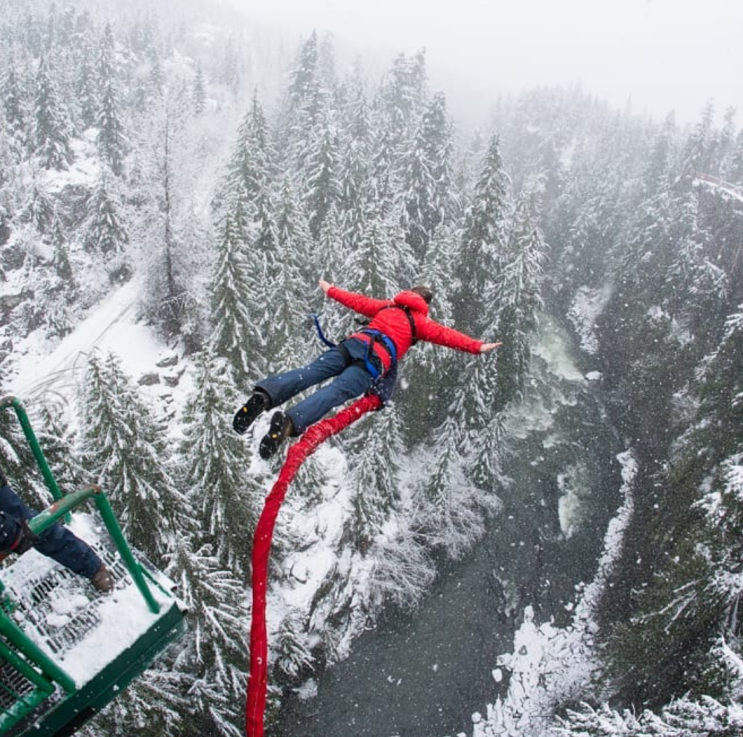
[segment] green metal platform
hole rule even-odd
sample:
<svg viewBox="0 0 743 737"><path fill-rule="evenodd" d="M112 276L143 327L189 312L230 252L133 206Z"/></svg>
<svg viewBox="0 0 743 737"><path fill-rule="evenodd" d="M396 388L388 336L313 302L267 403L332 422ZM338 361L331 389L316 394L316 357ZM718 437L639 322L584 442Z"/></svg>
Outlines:
<svg viewBox="0 0 743 737"><path fill-rule="evenodd" d="M0 410L14 408L55 503L28 523L34 533L40 533L55 522L70 519L73 508L92 502L99 514L76 513L72 529L94 547L114 576L117 585L111 594L99 594L90 583L31 549L0 570L0 734L4 737L69 736L102 709L151 664L155 657L184 632L186 610L173 594L174 583L131 552L104 493L94 486L63 496L50 472L21 403L14 396L0 399Z"/></svg>

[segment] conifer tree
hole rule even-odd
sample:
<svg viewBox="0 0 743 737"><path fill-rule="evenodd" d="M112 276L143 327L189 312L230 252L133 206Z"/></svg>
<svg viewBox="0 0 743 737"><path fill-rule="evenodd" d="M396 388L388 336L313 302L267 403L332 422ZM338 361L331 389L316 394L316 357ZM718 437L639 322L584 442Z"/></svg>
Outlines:
<svg viewBox="0 0 743 737"><path fill-rule="evenodd" d="M345 135L342 154L339 164L339 208L345 245L348 250L356 247L362 235L369 212L372 198L369 189L371 182L371 159L370 155L371 133L367 102L363 91L358 91L351 114L351 125Z"/></svg>
<svg viewBox="0 0 743 737"><path fill-rule="evenodd" d="M368 423L359 428L357 436L349 443L350 469L349 483L354 490L354 545L364 554L368 553L376 538L380 534L385 523L399 506L400 495L399 486L400 468L398 459L402 458L403 444L400 429L400 420L395 404L390 404L373 418L374 424Z"/></svg>
<svg viewBox="0 0 743 737"><path fill-rule="evenodd" d="M249 619L243 582L223 567L208 546L195 547L192 537L182 534L175 542L166 573L179 583L180 596L188 608L191 624L184 646L174 661L174 670L189 674L189 729L191 733L224 735L230 737L239 737L243 732L243 706L246 677L248 645L245 623Z"/></svg>
<svg viewBox="0 0 743 737"><path fill-rule="evenodd" d="M246 383L250 378L254 379L255 362L250 356L261 348L261 326L255 324L255 317L248 311L252 303L250 274L255 272L256 264L260 265L260 258L254 257L251 269L248 269L245 258L245 242L248 237L247 226L243 203L238 199L232 211L225 216L216 247L214 270L210 287L211 321L213 327L210 345L215 352L228 360L240 385Z"/></svg>
<svg viewBox="0 0 743 737"><path fill-rule="evenodd" d="M379 118L377 127L372 144L370 195L371 203L370 207L371 215L382 218L388 216L398 195L400 177L397 172L397 157L395 149L395 142L392 134L384 124L383 120Z"/></svg>
<svg viewBox="0 0 743 737"><path fill-rule="evenodd" d="M42 57L36 77L36 92L34 110L34 150L44 168L49 169L66 170L74 157L70 144L70 127L67 113L61 102L47 57Z"/></svg>
<svg viewBox="0 0 743 737"><path fill-rule="evenodd" d="M96 124L98 128L97 143L102 157L115 175L120 176L123 172L123 163L127 144L118 108L118 95L113 78L108 80L103 88L99 107L96 119Z"/></svg>
<svg viewBox="0 0 743 737"><path fill-rule="evenodd" d="M473 335L483 335L490 326L489 322L491 318L482 308L493 300L492 285L497 277L507 238L508 204L508 178L503 169L498 136L492 136L474 192L473 198L465 216L458 267L455 273L460 285L459 291L454 297L454 315L457 326L463 331Z"/></svg>
<svg viewBox="0 0 743 737"><path fill-rule="evenodd" d="M16 69L15 62L11 59L9 63L0 88L5 116L9 132L19 141L25 143L28 139L28 121L29 117L27 109L26 94L20 75Z"/></svg>
<svg viewBox="0 0 743 737"><path fill-rule="evenodd" d="M425 50L421 50L411 57L401 54L395 58L390 69L383 80L380 90L380 101L393 148L397 150L410 137L425 106L427 95L427 76Z"/></svg>
<svg viewBox="0 0 743 737"><path fill-rule="evenodd" d="M57 277L64 283L67 294L70 298L75 292L76 287L72 265L70 263L64 227L56 209L51 229L51 242L54 249L52 257L52 266Z"/></svg>
<svg viewBox="0 0 743 737"><path fill-rule="evenodd" d="M200 63L196 68L193 84L192 94L193 100L193 107L195 115L199 116L204 112L206 104L206 84L203 69Z"/></svg>
<svg viewBox="0 0 743 737"><path fill-rule="evenodd" d="M305 187L304 200L304 207L307 214L310 231L314 239L318 239L324 222L330 211L338 206L340 198L340 184L338 176L338 144L335 126L332 120L330 111L326 108L321 115L310 137L309 150L305 155L303 167Z"/></svg>
<svg viewBox="0 0 743 737"><path fill-rule="evenodd" d="M467 477L466 471L468 462L462 444L462 427L455 415L451 413L432 434L430 442L431 453L415 501L413 527L428 549L445 551L453 559L461 558L483 534L485 514L496 506L497 500L476 487Z"/></svg>
<svg viewBox="0 0 743 737"><path fill-rule="evenodd" d="M127 231L122 221L122 205L118 196L116 182L108 171L104 167L101 171L88 203L88 213L85 238L85 249L91 252L98 252L109 258L123 253L129 240Z"/></svg>
<svg viewBox="0 0 743 737"><path fill-rule="evenodd" d="M440 93L435 95L424 112L414 138L412 147L404 156L404 169L402 183L405 204L404 215L406 238L419 262L424 258L429 243L437 228L447 216L451 217L453 203L456 199L454 192L454 180L451 161L451 126L446 116L445 97Z"/></svg>
<svg viewBox="0 0 743 737"><path fill-rule="evenodd" d="M46 235L50 233L54 223L56 210L52 199L43 183L38 179L34 179L33 183L30 190L28 200L24 205L20 213L20 218L22 222L27 222L32 223L38 233L42 235Z"/></svg>
<svg viewBox="0 0 743 737"><path fill-rule="evenodd" d="M76 84L76 92L80 122L83 129L95 126L99 107L98 100L98 88L94 62L93 44L86 37L80 59Z"/></svg>
<svg viewBox="0 0 743 737"><path fill-rule="evenodd" d="M316 30L312 32L302 45L294 68L291 73L288 88L289 98L294 108L300 108L309 101L313 100L318 86L317 72L318 60L318 42Z"/></svg>
<svg viewBox="0 0 743 737"><path fill-rule="evenodd" d="M257 209L259 199L265 195L270 185L274 166L275 154L267 121L256 92L255 92L249 109L240 123L225 177L225 181L221 185L215 203L218 207L223 202L230 202L239 192L243 195L252 209Z"/></svg>
<svg viewBox="0 0 743 737"><path fill-rule="evenodd" d="M288 682L296 682L312 668L314 660L310 647L310 639L306 631L306 618L297 608L291 608L282 619L278 634L275 659L278 670Z"/></svg>
<svg viewBox="0 0 743 737"><path fill-rule="evenodd" d="M186 192L179 179L183 165L182 155L186 149L185 122L188 117L188 100L178 94L163 102L156 116L154 138L157 142L153 160L149 162L153 176L147 184L152 188L150 197L157 209L152 215L153 230L150 234L153 246L146 255L145 307L147 313L165 337L169 338L181 334L189 335L189 341L194 340L192 319L196 306L189 290L192 267L199 252L197 229L188 230L185 226L191 222L181 208L186 197Z"/></svg>
<svg viewBox="0 0 743 737"><path fill-rule="evenodd" d="M298 200L296 192L289 179L285 179L277 204L276 217L277 253L275 261L269 265L269 280L273 293L271 321L268 334L268 352L284 370L296 365L297 329L306 319L305 307L311 291L315 289L317 268L311 255L311 237L305 214ZM310 353L305 348L302 359Z"/></svg>
<svg viewBox="0 0 743 737"><path fill-rule="evenodd" d="M374 219L368 221L363 235L355 250L351 252L343 270L347 275L347 289L382 298L392 296L401 289L403 284L407 287L412 271L413 257L396 223L386 222Z"/></svg>
<svg viewBox="0 0 743 737"><path fill-rule="evenodd" d="M264 492L253 476L244 472L248 462L243 441L233 433L224 434L224 417L230 414L237 402L232 382L224 366L208 349L195 356L194 389L184 408L182 453L184 458L184 478L189 480L189 496L192 508L199 510L199 539L210 546L222 566L238 574L248 573L253 531L257 522Z"/></svg>
<svg viewBox="0 0 743 737"><path fill-rule="evenodd" d="M143 551L156 565L170 548L173 539L184 526L183 507L185 498L176 487L164 460L167 456L163 431L125 374L118 359L111 353L105 359L93 353L89 360L83 383L79 388L80 444L84 467L110 496L112 505L125 533L133 546Z"/></svg>
<svg viewBox="0 0 743 737"><path fill-rule="evenodd" d="M696 125L692 131L687 141L682 154L682 179L681 186L688 186L698 173L705 174L715 174L719 172L712 170L715 156L716 143L714 131L714 123L715 107L713 102L709 101L705 106Z"/></svg>
<svg viewBox="0 0 743 737"><path fill-rule="evenodd" d="M497 291L497 335L504 345L498 356L497 389L498 403L501 407L522 393L527 375L530 355L530 347L538 321L538 314L543 308L541 288L546 252L543 236L536 219L541 208L541 196L543 185L540 178L527 183L517 204L507 250L503 255Z"/></svg>

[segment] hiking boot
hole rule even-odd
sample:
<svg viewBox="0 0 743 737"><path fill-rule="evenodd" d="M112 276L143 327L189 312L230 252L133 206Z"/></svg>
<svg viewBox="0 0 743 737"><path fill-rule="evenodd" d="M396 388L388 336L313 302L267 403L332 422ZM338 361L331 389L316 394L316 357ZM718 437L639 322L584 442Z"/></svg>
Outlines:
<svg viewBox="0 0 743 737"><path fill-rule="evenodd" d="M278 411L272 416L268 434L263 437L260 443L259 450L260 457L266 460L273 456L285 439L289 437L294 431L292 420L283 411Z"/></svg>
<svg viewBox="0 0 743 737"><path fill-rule="evenodd" d="M102 564L98 572L89 579L96 590L102 593L110 593L114 588L115 584L113 576L110 570L103 565Z"/></svg>
<svg viewBox="0 0 743 737"><path fill-rule="evenodd" d="M257 389L235 415L233 421L233 428L240 435L244 434L262 412L268 409L270 404L270 400L267 394Z"/></svg>

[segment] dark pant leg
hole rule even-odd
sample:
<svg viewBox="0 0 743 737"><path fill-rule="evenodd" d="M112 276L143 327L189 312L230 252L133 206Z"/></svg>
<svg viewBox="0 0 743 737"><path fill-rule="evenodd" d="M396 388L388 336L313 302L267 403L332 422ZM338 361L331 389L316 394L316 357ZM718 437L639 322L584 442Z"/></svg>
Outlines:
<svg viewBox="0 0 743 737"><path fill-rule="evenodd" d="M374 379L368 371L360 365L354 364L345 369L333 382L317 390L308 397L290 409L286 413L291 419L297 433L302 433L310 426L319 420L333 408L342 404L351 399L361 395L369 389Z"/></svg>
<svg viewBox="0 0 743 737"><path fill-rule="evenodd" d="M256 383L256 387L268 394L272 408L280 405L303 390L322 382L343 372L346 364L343 355L336 347L321 355L312 362L306 366L264 379Z"/></svg>
<svg viewBox="0 0 743 737"><path fill-rule="evenodd" d="M90 578L97 573L101 566L101 560L92 548L73 534L70 530L59 523L55 523L39 536L39 542L34 546L38 551L74 572ZM38 513L26 506L17 494L7 484L0 487L0 510L5 513L6 520L16 521L22 519L29 520Z"/></svg>

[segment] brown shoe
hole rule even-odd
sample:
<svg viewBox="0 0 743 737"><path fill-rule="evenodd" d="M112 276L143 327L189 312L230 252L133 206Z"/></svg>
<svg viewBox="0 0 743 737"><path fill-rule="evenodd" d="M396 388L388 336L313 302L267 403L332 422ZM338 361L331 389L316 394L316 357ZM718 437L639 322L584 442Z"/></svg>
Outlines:
<svg viewBox="0 0 743 737"><path fill-rule="evenodd" d="M90 580L95 589L103 593L110 593L114 588L115 584L113 576L109 569L108 569L102 564L101 567L95 575Z"/></svg>

